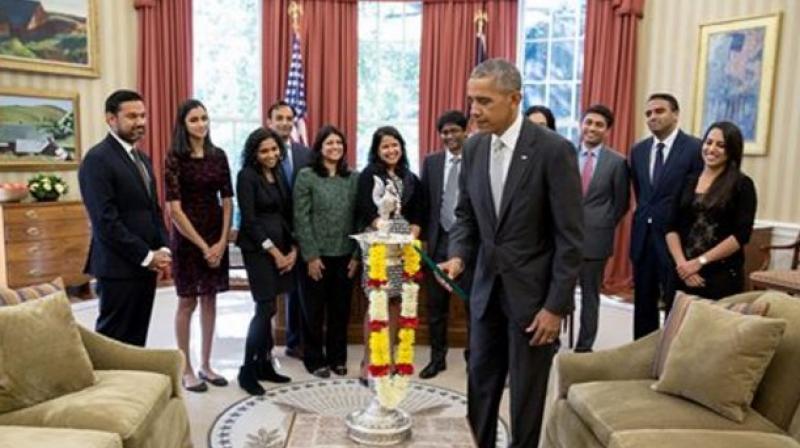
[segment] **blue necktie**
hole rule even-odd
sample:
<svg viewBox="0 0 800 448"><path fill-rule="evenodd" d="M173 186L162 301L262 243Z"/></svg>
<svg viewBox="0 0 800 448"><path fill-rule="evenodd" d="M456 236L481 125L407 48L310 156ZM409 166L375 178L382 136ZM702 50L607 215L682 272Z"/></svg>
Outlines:
<svg viewBox="0 0 800 448"><path fill-rule="evenodd" d="M291 190L293 185L293 171L292 160L288 154L281 163L283 172L285 177L288 184L289 190Z"/></svg>
<svg viewBox="0 0 800 448"><path fill-rule="evenodd" d="M664 142L660 142L656 145L657 151L656 149L655 161L652 176L652 185L653 187L657 186L663 171L664 165L664 157L663 150L665 146Z"/></svg>

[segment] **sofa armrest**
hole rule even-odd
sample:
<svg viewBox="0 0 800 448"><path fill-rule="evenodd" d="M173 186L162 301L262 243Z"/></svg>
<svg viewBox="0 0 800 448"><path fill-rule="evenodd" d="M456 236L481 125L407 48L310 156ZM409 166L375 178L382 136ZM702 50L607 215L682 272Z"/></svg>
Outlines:
<svg viewBox="0 0 800 448"><path fill-rule="evenodd" d="M20 447L31 448L50 448L56 446L60 448L123 448L122 440L118 434L96 430L23 426L10 426L0 425L0 448L16 448Z"/></svg>
<svg viewBox="0 0 800 448"><path fill-rule="evenodd" d="M172 396L182 396L181 376L184 360L180 351L172 349L156 349L142 348L117 341L87 329L79 325L81 337L95 370L134 370L147 371L164 374L171 378L172 386Z"/></svg>
<svg viewBox="0 0 800 448"><path fill-rule="evenodd" d="M558 388L559 397L566 398L569 387L574 384L597 381L624 380L632 380L652 378L652 365L655 351L663 330L659 330L636 341L616 348L590 353L562 353L556 356Z"/></svg>
<svg viewBox="0 0 800 448"><path fill-rule="evenodd" d="M613 433L609 442L608 448L636 448L640 447L657 448L681 448L692 446L707 448L724 448L737 447L760 448L800 448L800 443L785 435L751 431L731 431L692 429L672 430L646 430L635 430L621 431Z"/></svg>

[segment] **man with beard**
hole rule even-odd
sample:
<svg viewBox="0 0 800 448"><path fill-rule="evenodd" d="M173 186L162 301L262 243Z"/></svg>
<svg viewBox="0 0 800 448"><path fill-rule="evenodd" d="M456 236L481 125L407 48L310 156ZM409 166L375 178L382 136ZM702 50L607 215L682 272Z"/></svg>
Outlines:
<svg viewBox="0 0 800 448"><path fill-rule="evenodd" d="M652 136L638 142L631 148L629 160L632 184L637 203L633 218L630 253L634 274L634 338L638 339L658 329L660 324L659 301L663 301L669 313L675 292L674 270L665 239L665 227L672 211L675 198L689 176L700 173L703 168L700 140L681 131L678 126L679 108L677 99L669 93L656 93L649 96L645 109L645 117Z"/></svg>
<svg viewBox="0 0 800 448"><path fill-rule="evenodd" d="M81 164L79 175L80 190L92 225L92 238L85 272L96 277L100 296L100 307L95 329L100 333L123 342L140 346L145 345L153 304L157 279L167 273L171 264L171 256L167 246L167 235L159 205L151 162L147 156L133 145L144 136L146 128L146 111L142 97L136 91L118 90L108 97L105 104L106 120L110 131L106 138L88 151Z"/></svg>
<svg viewBox="0 0 800 448"><path fill-rule="evenodd" d="M437 121L437 127L444 149L426 157L422 166L421 178L426 206L425 221L423 227L428 251L435 262L440 263L447 259L449 232L455 222L455 209L459 194L458 182L463 146L466 138L467 118L461 111L452 110L442 114ZM450 300L450 293L437 282L434 275L428 275L426 281L428 319L431 351L430 363L419 373L420 378L427 379L435 377L440 372L446 369L447 339L447 328ZM469 291L471 272L459 277L459 286L465 291ZM463 353L468 361L469 348Z"/></svg>

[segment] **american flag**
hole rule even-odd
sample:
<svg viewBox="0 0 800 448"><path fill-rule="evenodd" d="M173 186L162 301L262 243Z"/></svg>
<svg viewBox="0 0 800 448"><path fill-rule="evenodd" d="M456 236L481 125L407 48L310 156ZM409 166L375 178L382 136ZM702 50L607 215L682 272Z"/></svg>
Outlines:
<svg viewBox="0 0 800 448"><path fill-rule="evenodd" d="M305 121L307 107L305 93L305 83L303 63L299 36L296 32L292 32L292 42L291 59L285 92L285 101L292 106L296 113L294 127L292 133L292 139L307 146L308 142Z"/></svg>

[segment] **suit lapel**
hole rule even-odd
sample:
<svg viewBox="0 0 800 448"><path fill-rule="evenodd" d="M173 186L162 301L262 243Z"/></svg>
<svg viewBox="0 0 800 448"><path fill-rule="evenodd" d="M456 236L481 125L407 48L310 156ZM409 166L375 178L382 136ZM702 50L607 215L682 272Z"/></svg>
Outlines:
<svg viewBox="0 0 800 448"><path fill-rule="evenodd" d="M665 184L665 179L667 179L670 173L678 162L680 156L684 149L683 140L683 133L679 130L674 141L669 153L669 155L664 165L662 174L657 185L654 185L654 190L657 190L660 186Z"/></svg>
<svg viewBox="0 0 800 448"><path fill-rule="evenodd" d="M110 143L114 151L121 160L124 166L125 165L136 180L136 183L139 187L144 195L150 199L151 197L137 166L126 151L114 137L109 134L107 138ZM148 174L152 181L152 172L148 172Z"/></svg>
<svg viewBox="0 0 800 448"><path fill-rule="evenodd" d="M596 163L593 174L588 187L584 200L595 194L598 187L599 180L604 176L606 171L610 168L610 158L605 147L606 146L601 146L596 153Z"/></svg>
<svg viewBox="0 0 800 448"><path fill-rule="evenodd" d="M521 128L520 135L511 157L502 196L499 216L497 220L499 226L502 222L504 217L507 213L513 194L530 167L530 161L533 155L533 146L534 138L532 124L526 120L523 120L523 124Z"/></svg>
<svg viewBox="0 0 800 448"><path fill-rule="evenodd" d="M491 192L490 166L491 142L491 134L483 134L482 139L475 146L475 152L476 170L473 171L479 174L477 193L480 195L476 203L482 207L481 214L490 217L490 222L493 229L496 229L498 220L496 215Z"/></svg>
<svg viewBox="0 0 800 448"><path fill-rule="evenodd" d="M446 148L445 150L436 155L432 160L430 178L431 179L432 205L437 209L441 207L441 203L443 192L443 188L445 164L447 157Z"/></svg>

